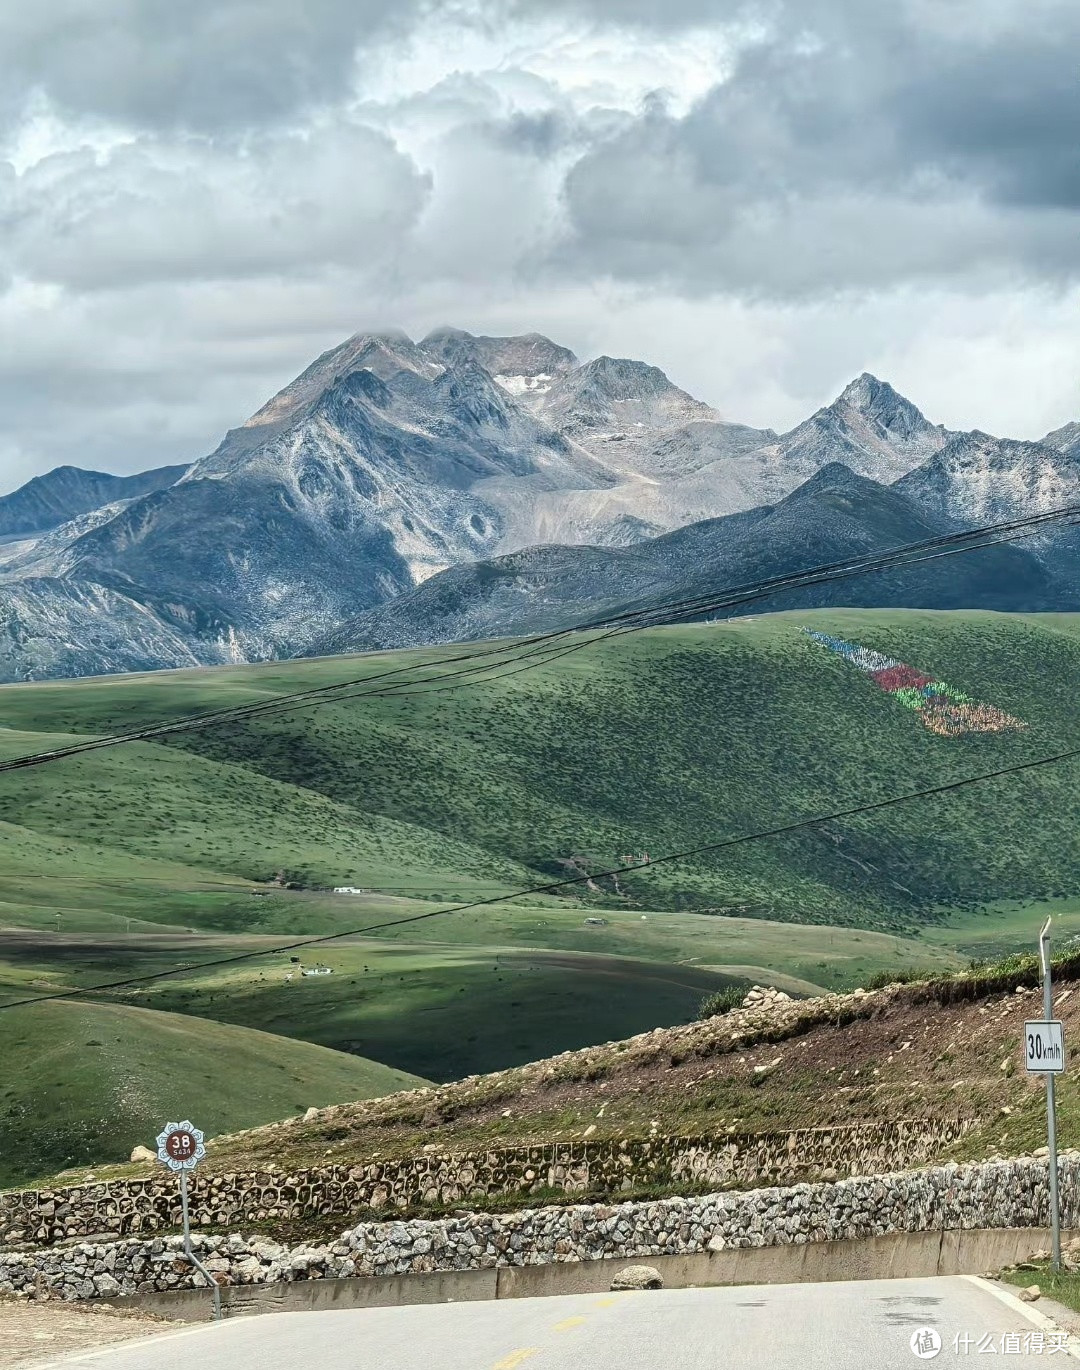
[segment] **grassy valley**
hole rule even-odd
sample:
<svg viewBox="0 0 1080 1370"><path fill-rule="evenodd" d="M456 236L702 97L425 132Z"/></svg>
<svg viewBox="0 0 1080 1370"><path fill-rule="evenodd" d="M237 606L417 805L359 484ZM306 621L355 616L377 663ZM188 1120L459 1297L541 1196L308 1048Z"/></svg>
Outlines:
<svg viewBox="0 0 1080 1370"><path fill-rule="evenodd" d="M589 646L533 669L456 688L334 701L0 775L0 1002L155 970L183 974L95 997L95 1012L181 1015L194 1034L259 1029L269 1063L282 1051L322 1049L329 1095L294 1089L260 1094L262 1117L381 1090L388 1078L369 1063L441 1081L692 1018L702 997L723 985L770 981L798 995L853 986L886 969L943 971L1031 944L1041 911L1054 910L1060 939L1080 935L1079 761L1068 761L927 799L543 895L513 898L512 891L622 864L625 855L658 857L1065 750L1080 739L1080 709L1071 686L1080 662L1080 624L1070 617L856 610L787 614L722 624L652 630ZM451 665L462 647L9 687L0 690L0 756L17 756L148 723L399 670ZM941 738L866 677L799 631L809 625L894 656L1024 721L1024 731ZM211 1074L196 1095L152 1093L138 1139L146 1141L152 1115L189 1110L215 1131L259 1121L248 1104L231 1104ZM25 1175L52 1169L63 1146L35 1142L24 1089L0 1079L0 1128L17 1137ZM494 903L364 935L371 926L475 900ZM0 1014L0 1040L47 1011L49 1006ZM309 951L273 951L285 942L333 932L351 935ZM250 962L200 971L202 963L251 949L265 954ZM146 1033L146 1061L168 1061L168 1037ZM329 965L333 976L302 979L289 957ZM75 1070L76 1052L58 1066L54 1088ZM333 896L335 884L362 887L361 896Z"/></svg>
<svg viewBox="0 0 1080 1370"><path fill-rule="evenodd" d="M941 1138L933 1157L940 1162L1030 1152L1045 1141L1045 1100L1042 1081L1022 1070L1023 1023L1041 1004L1037 958L1029 954L974 973L966 971L868 993L735 1008L723 1016L582 1050L507 1071L379 1100L330 1107L312 1116L228 1136L211 1143L206 1166L213 1171L253 1170L275 1164L290 1168L371 1157L409 1156L428 1143L445 1152L483 1152L493 1147L668 1136L694 1138L851 1124L965 1120L964 1135ZM1071 1035L1080 1023L1076 952L1057 958L1055 1012ZM1058 1078L1058 1139L1062 1149L1075 1148L1080 1137L1080 1091L1069 1073ZM527 1206L537 1200L527 1188L494 1201L501 1206ZM444 1211L461 1200L427 1197L414 1211ZM661 1179L647 1193L682 1192L679 1182ZM144 1167L123 1167L123 1174L146 1173ZM611 1199L600 1186L591 1197Z"/></svg>

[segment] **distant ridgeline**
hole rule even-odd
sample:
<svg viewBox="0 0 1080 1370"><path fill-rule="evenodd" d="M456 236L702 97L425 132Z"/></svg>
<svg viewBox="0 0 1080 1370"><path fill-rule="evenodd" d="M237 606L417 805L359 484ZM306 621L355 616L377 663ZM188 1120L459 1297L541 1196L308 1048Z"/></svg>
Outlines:
<svg viewBox="0 0 1080 1370"><path fill-rule="evenodd" d="M871 649L810 629L802 629L811 637L846 660L872 679L877 685L904 706L915 710L926 728L940 736L959 736L967 733L994 732L1023 729L1028 725L993 706L977 703L967 694L916 669Z"/></svg>

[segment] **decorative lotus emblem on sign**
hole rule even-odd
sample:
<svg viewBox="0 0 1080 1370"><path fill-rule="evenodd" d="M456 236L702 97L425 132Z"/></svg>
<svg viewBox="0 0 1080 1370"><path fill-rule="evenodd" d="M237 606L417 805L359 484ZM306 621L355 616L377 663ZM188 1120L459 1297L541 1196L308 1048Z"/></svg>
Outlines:
<svg viewBox="0 0 1080 1370"><path fill-rule="evenodd" d="M205 1156L204 1134L189 1121L168 1123L157 1138L157 1158L172 1171L192 1171Z"/></svg>

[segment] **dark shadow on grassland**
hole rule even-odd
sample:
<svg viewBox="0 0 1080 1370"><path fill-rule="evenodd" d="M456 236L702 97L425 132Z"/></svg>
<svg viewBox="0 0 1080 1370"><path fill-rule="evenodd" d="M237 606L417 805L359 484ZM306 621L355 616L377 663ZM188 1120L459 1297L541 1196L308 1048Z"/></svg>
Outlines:
<svg viewBox="0 0 1080 1370"><path fill-rule="evenodd" d="M179 974L196 969L201 963L258 949L261 943L271 949L279 943L281 938L246 938L208 937L186 934L134 934L123 937L47 933L31 929L8 929L0 931L0 987L7 981L18 986L19 993L0 991L0 1000L33 992L58 991L70 986L73 990L90 991L98 983L131 976L153 975L173 971ZM36 974L43 978L38 985L30 977ZM5 968L18 974L5 976Z"/></svg>
<svg viewBox="0 0 1080 1370"><path fill-rule="evenodd" d="M575 953L421 949L386 948L386 955L369 943L363 948L345 946L326 956L335 974L282 984L281 977L259 979L259 972L228 982L189 986L163 981L138 1001L145 1005L205 1016L349 1051L434 1080L445 1081L513 1066L582 1046L616 1040L650 1029L693 1020L703 997L732 982L728 976L694 968Z"/></svg>
<svg viewBox="0 0 1080 1370"><path fill-rule="evenodd" d="M414 1086L418 1081L377 1064L298 1041L286 1041L202 1018L161 1013L127 1005L68 1000L12 1009L0 1016L3 1068L0 1080L0 1186L18 1183L72 1166L124 1162L136 1144L149 1145L168 1117L193 1117L208 1135L269 1122L317 1106L386 1094Z"/></svg>

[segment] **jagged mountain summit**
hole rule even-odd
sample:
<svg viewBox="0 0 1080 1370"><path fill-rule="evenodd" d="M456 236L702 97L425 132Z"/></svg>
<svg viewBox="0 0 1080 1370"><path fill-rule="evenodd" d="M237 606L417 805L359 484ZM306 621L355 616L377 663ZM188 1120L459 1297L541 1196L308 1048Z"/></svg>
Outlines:
<svg viewBox="0 0 1080 1370"><path fill-rule="evenodd" d="M865 372L850 383L832 404L822 409L778 440L788 466L807 477L829 461L841 461L857 473L888 484L933 457L952 435L940 426L932 425L915 405L896 392L892 386Z"/></svg>
<svg viewBox="0 0 1080 1370"><path fill-rule="evenodd" d="M390 606L445 572L510 556L544 559L536 547L601 548L569 558L576 566L631 566L634 558L604 560L603 551L641 554L655 577L654 558L666 559L664 536L693 525L785 507L786 498L836 461L878 486L891 483L930 517L963 522L990 508L1044 505L1069 487L1080 425L1060 429L1041 444L1010 444L978 434L954 434L932 423L885 382L860 375L834 401L785 434L737 423L679 388L658 367L607 355L582 362L568 349L539 334L490 338L444 326L416 342L401 332L356 335L324 353L209 453L191 464L123 478L60 468L0 500L0 677L9 679L257 659L293 654L332 637L339 625ZM576 572L576 603L589 600L588 573ZM804 524L788 535L808 545Z"/></svg>
<svg viewBox="0 0 1080 1370"><path fill-rule="evenodd" d="M1058 429L1050 432L1042 439L1042 443L1055 449L1069 456L1080 456L1080 422L1071 422Z"/></svg>
<svg viewBox="0 0 1080 1370"><path fill-rule="evenodd" d="M612 474L612 482L595 487L531 489L526 485L491 482L484 490L504 511L504 536L499 551L547 543L627 545L701 519L732 513L784 497L821 467L836 459L869 477L890 482L927 459L949 436L888 385L864 373L832 403L784 435L731 421L674 385L659 368L628 359L601 357L565 370L542 388L519 392L532 411L588 452Z"/></svg>
<svg viewBox="0 0 1080 1370"><path fill-rule="evenodd" d="M210 623L229 625L225 640L214 629L216 647L256 657L278 654L355 609L381 602L445 567L491 553L503 534L499 507L481 494L486 481L531 479L537 486L603 486L612 477L588 455L525 410L471 358L451 367L435 361L402 336L355 339L325 355L239 429L231 430L217 450L194 464L176 485L126 509L79 538L68 550L65 574L113 586L120 574L158 614L166 604L190 604L194 588Z"/></svg>
<svg viewBox="0 0 1080 1370"><path fill-rule="evenodd" d="M1044 442L1026 442L995 438L980 431L953 435L928 461L903 477L897 487L928 508L971 523L998 522L1080 503L1080 447L1058 449Z"/></svg>
<svg viewBox="0 0 1080 1370"><path fill-rule="evenodd" d="M423 352L450 367L469 360L485 369L509 393L519 396L537 396L545 394L560 375L578 366L578 359L570 350L537 333L513 337L476 336L452 327L443 327L430 332L418 345Z"/></svg>
<svg viewBox="0 0 1080 1370"><path fill-rule="evenodd" d="M616 434L628 434L631 429L669 430L697 421L713 421L721 418L716 411L675 386L660 368L629 359L603 356L573 369L566 369L553 384L535 397L535 408L562 432L596 436L608 442Z"/></svg>

